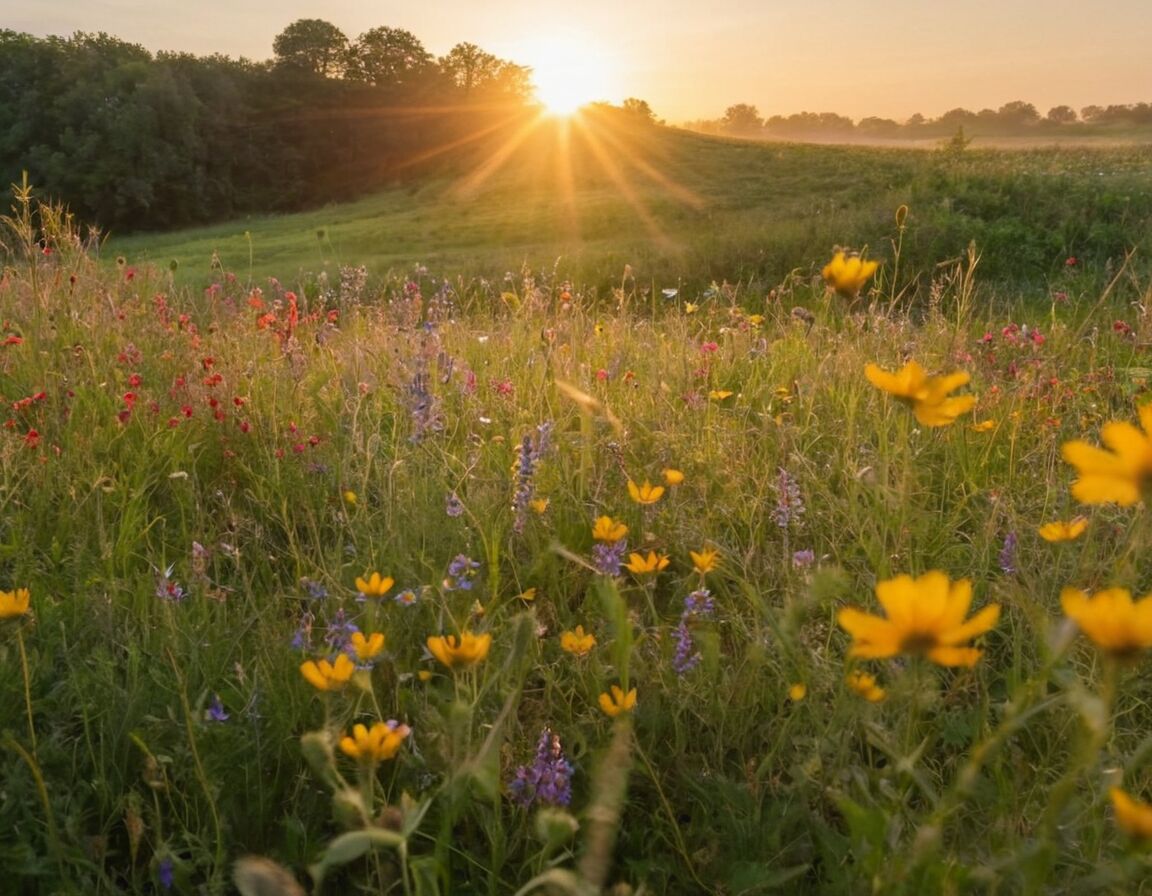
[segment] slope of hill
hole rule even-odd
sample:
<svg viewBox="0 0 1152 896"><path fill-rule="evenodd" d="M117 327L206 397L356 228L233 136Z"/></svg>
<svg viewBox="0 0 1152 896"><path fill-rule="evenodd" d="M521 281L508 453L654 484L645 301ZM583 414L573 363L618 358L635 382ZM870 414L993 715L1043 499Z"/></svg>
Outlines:
<svg viewBox="0 0 1152 896"><path fill-rule="evenodd" d="M898 237L907 263L927 267L963 253L973 239L983 254L986 277L1038 281L1057 273L1069 255L1100 267L1146 239L1152 223L1152 184L1140 151L1134 148L934 151L743 142L641 124L610 110L590 112L573 122L525 117L504 120L463 146L445 147L438 172L358 201L294 215L254 218L175 233L109 239L104 256L177 267L180 282L203 283L222 270L257 279L274 275L285 281L363 264L371 277L426 266L434 275L495 278L525 268L607 288L629 264L638 280L666 286L724 280L774 284L791 271L820 264L836 244L868 249L872 256L891 257ZM901 205L910 207L902 233L895 222Z"/></svg>

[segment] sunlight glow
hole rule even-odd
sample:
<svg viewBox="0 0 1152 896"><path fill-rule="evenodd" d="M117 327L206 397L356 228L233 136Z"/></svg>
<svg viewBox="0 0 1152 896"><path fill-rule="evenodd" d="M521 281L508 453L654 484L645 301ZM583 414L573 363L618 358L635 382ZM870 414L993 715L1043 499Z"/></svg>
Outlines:
<svg viewBox="0 0 1152 896"><path fill-rule="evenodd" d="M595 42L573 33L553 33L524 43L517 58L532 68L532 76L536 97L550 114L564 116L573 114L582 106L595 101L609 101L614 90L615 66Z"/></svg>

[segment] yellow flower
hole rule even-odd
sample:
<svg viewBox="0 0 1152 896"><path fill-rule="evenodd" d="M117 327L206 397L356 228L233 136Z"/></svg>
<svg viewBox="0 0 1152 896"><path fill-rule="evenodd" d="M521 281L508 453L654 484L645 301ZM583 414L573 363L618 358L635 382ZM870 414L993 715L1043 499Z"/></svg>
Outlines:
<svg viewBox="0 0 1152 896"><path fill-rule="evenodd" d="M646 479L642 486L637 486L635 482L629 479L627 485L630 497L637 503L644 505L648 505L656 503L663 496L665 489L663 486L652 486Z"/></svg>
<svg viewBox="0 0 1152 896"><path fill-rule="evenodd" d="M345 490L342 494L344 501L350 506L355 506L358 499L356 493L351 490Z"/></svg>
<svg viewBox="0 0 1152 896"><path fill-rule="evenodd" d="M642 575L662 571L668 566L670 561L667 555L658 555L653 551L649 551L646 557L633 551L629 556L629 561L624 567L636 575Z"/></svg>
<svg viewBox="0 0 1152 896"><path fill-rule="evenodd" d="M995 421L989 418L971 425L972 432L983 433L995 429L996 425Z"/></svg>
<svg viewBox="0 0 1152 896"><path fill-rule="evenodd" d="M597 643L594 635L590 633L585 633L582 625L577 625L574 630L566 631L561 634L560 641L562 649L567 652L579 657L586 656Z"/></svg>
<svg viewBox="0 0 1152 896"><path fill-rule="evenodd" d="M428 670L421 669L416 673L418 678L421 682L425 682L429 681L433 677L433 673Z"/></svg>
<svg viewBox="0 0 1152 896"><path fill-rule="evenodd" d="M883 701L886 696L886 690L878 685L873 675L860 671L853 671L846 678L847 685L856 694L869 702L876 703Z"/></svg>
<svg viewBox="0 0 1152 896"><path fill-rule="evenodd" d="M837 251L830 262L822 269L822 275L826 283L842 295L849 297L855 297L862 287L878 268L879 264L875 261L864 261L858 256L847 257L843 251Z"/></svg>
<svg viewBox="0 0 1152 896"><path fill-rule="evenodd" d="M300 671L307 681L317 689L323 691L334 691L342 689L348 682L355 671L355 665L347 655L342 653L338 655L333 663L324 658L318 661L308 660L301 664Z"/></svg>
<svg viewBox="0 0 1152 896"><path fill-rule="evenodd" d="M1133 602L1129 590L1122 588L1111 588L1101 591L1090 597L1078 588L1064 588L1061 594L1061 602L1064 612L1095 645L1106 652L1118 656L1130 655L1152 646L1152 594Z"/></svg>
<svg viewBox="0 0 1152 896"><path fill-rule="evenodd" d="M806 697L807 691L807 687L803 682L798 682L791 685L788 691L788 698L793 702L800 702Z"/></svg>
<svg viewBox="0 0 1152 896"><path fill-rule="evenodd" d="M1117 826L1131 837L1142 840L1152 839L1152 805L1136 800L1120 788L1113 787L1109 792L1115 814Z"/></svg>
<svg viewBox="0 0 1152 896"><path fill-rule="evenodd" d="M637 700L637 692L635 688L630 689L626 695L618 685L612 685L609 693L601 693L598 698L599 706L608 716L615 717L625 712L629 712L635 707Z"/></svg>
<svg viewBox="0 0 1152 896"><path fill-rule="evenodd" d="M970 606L972 595L971 582L965 579L951 583L944 572L933 570L915 579L905 574L876 584L876 595L888 618L871 615L853 607L840 609L837 622L855 639L848 656L868 659L892 657L901 654L925 655L931 661L944 666L973 666L983 654L981 650L960 645L990 630L999 619L1000 605L991 603L965 622L964 617Z"/></svg>
<svg viewBox="0 0 1152 896"><path fill-rule="evenodd" d="M1078 439L1063 444L1062 452L1064 459L1076 468L1080 476L1072 485L1072 495L1084 504L1116 503L1123 506L1131 506L1139 501L1145 488L1152 479L1152 403L1141 406L1138 412L1143 432L1127 421L1106 422L1100 429L1101 440L1109 450L1096 447Z"/></svg>
<svg viewBox="0 0 1152 896"><path fill-rule="evenodd" d="M0 591L0 619L13 618L24 615L29 611L30 593L25 587L9 592Z"/></svg>
<svg viewBox="0 0 1152 896"><path fill-rule="evenodd" d="M699 308L698 304L687 302L684 307L685 314L691 315L695 313Z"/></svg>
<svg viewBox="0 0 1152 896"><path fill-rule="evenodd" d="M718 550L713 548L704 548L700 552L692 551L688 552L693 562L695 571L702 575L706 574L714 570L718 564L719 554Z"/></svg>
<svg viewBox="0 0 1152 896"><path fill-rule="evenodd" d="M729 390L710 390L708 396L710 400L721 401L731 396L733 392Z"/></svg>
<svg viewBox="0 0 1152 896"><path fill-rule="evenodd" d="M517 595L518 599L529 603L535 600L537 596L537 587L530 587Z"/></svg>
<svg viewBox="0 0 1152 896"><path fill-rule="evenodd" d="M342 752L349 756L369 765L394 758L403 742L411 732L409 727L394 721L374 723L370 729L361 723L353 726L352 736L343 736L339 745Z"/></svg>
<svg viewBox="0 0 1152 896"><path fill-rule="evenodd" d="M545 513L549 507L550 499L546 498L542 498L538 499L533 499L529 501L529 505L536 514L541 515Z"/></svg>
<svg viewBox="0 0 1152 896"><path fill-rule="evenodd" d="M595 540L607 542L615 542L624 538L629 530L625 524L615 521L609 516L598 517L593 525L592 534Z"/></svg>
<svg viewBox="0 0 1152 896"><path fill-rule="evenodd" d="M685 477L682 471L672 468L665 468L662 472L665 481L668 486L678 486L684 481Z"/></svg>
<svg viewBox="0 0 1152 896"><path fill-rule="evenodd" d="M1068 522L1057 521L1048 523L1039 527L1038 532L1043 539L1050 542L1062 542L1074 540L1084 533L1087 527L1088 521L1083 517L1078 517Z"/></svg>
<svg viewBox="0 0 1152 896"><path fill-rule="evenodd" d="M491 634L476 635L466 631L458 638L452 635L444 636L430 636L426 642L429 650L437 660L452 669L473 666L485 659L489 651L491 643Z"/></svg>
<svg viewBox="0 0 1152 896"><path fill-rule="evenodd" d="M391 589L395 580L389 576L383 577L377 572L372 572L367 580L361 577L356 578L355 583L359 592L367 598L381 598Z"/></svg>
<svg viewBox="0 0 1152 896"><path fill-rule="evenodd" d="M975 403L975 397L971 395L949 397L949 393L969 382L970 377L967 372L960 371L942 376L928 376L922 367L915 361L909 361L897 374L890 373L869 362L865 367L865 374L868 380L878 388L911 405L916 419L921 425L931 427L951 424L958 416L971 410Z"/></svg>
<svg viewBox="0 0 1152 896"><path fill-rule="evenodd" d="M385 636L381 633L373 633L367 637L361 631L355 631L350 638L350 643L358 661L362 663L368 662L376 657L383 651L385 644Z"/></svg>

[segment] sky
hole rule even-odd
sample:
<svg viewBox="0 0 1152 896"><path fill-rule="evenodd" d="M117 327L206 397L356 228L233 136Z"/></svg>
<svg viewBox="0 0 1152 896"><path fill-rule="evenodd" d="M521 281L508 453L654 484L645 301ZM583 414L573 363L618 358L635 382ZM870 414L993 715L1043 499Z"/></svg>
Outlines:
<svg viewBox="0 0 1152 896"><path fill-rule="evenodd" d="M916 112L932 118L959 106L975 111L1017 100L1033 103L1043 114L1054 105L1105 105L1152 101L1152 0L872 0L868 4L843 0L521 0L375 0L182 0L0 0L0 27L41 36L101 31L150 49L269 59L274 37L297 18L321 18L339 27L350 39L378 25L410 30L434 56L469 41L500 57L541 70L562 57L569 72L576 54L577 78L601 99L617 103L629 96L647 101L657 116L671 123L722 117L727 106L748 102L765 115L831 111L856 119L876 115L901 121Z"/></svg>

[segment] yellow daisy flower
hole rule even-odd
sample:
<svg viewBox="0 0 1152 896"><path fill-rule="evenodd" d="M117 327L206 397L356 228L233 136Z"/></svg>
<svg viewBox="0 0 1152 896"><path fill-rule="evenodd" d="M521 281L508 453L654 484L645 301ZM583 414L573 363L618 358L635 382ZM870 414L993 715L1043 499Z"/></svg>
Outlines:
<svg viewBox="0 0 1152 896"><path fill-rule="evenodd" d="M592 535L595 540L607 542L615 542L624 538L630 529L624 524L614 520L608 516L600 516L594 523L592 530Z"/></svg>
<svg viewBox="0 0 1152 896"><path fill-rule="evenodd" d="M359 592L367 598L381 598L394 586L394 579L389 576L382 577L379 573L374 571L368 578L357 577L355 583Z"/></svg>
<svg viewBox="0 0 1152 896"><path fill-rule="evenodd" d="M638 486L635 482L629 479L627 483L628 492L632 500L637 503L644 505L649 505L658 502L663 495L665 490L664 486L653 486L646 479L642 486Z"/></svg>
<svg viewBox="0 0 1152 896"><path fill-rule="evenodd" d="M969 395L949 398L949 393L969 382L970 378L968 372L960 371L942 376L929 376L917 362L909 361L898 373L890 373L871 363L865 365L865 376L876 387L911 405L917 421L924 426L933 427L951 424L959 416L971 410L975 403L975 396Z"/></svg>
<svg viewBox="0 0 1152 896"><path fill-rule="evenodd" d="M1076 588L1064 588L1061 594L1061 604L1065 613L1095 645L1106 652L1119 657L1131 655L1152 646L1152 594L1133 602L1130 592L1123 588L1107 588L1091 596Z"/></svg>
<svg viewBox="0 0 1152 896"><path fill-rule="evenodd" d="M389 760L396 756L404 740L408 737L411 729L407 726L390 720L389 722L375 722L370 729L362 724L354 725L351 736L342 737L339 744L341 752L368 765L374 765L382 761Z"/></svg>
<svg viewBox="0 0 1152 896"><path fill-rule="evenodd" d="M1142 430L1125 421L1111 421L1101 426L1100 437L1106 448L1099 448L1080 440L1075 440L1064 443L1062 453L1065 460L1078 469L1079 477L1072 485L1072 495L1084 504L1116 503L1122 506L1131 506L1138 502L1152 479L1152 402L1139 408L1138 413Z"/></svg>
<svg viewBox="0 0 1152 896"><path fill-rule="evenodd" d="M657 554L653 551L648 551L647 557L635 552L630 553L628 562L624 567L636 575L643 575L663 571L671 562L667 555Z"/></svg>
<svg viewBox="0 0 1152 896"><path fill-rule="evenodd" d="M1083 517L1078 517L1068 522L1056 521L1045 524L1038 528L1039 535L1045 540L1051 542L1064 542L1077 539L1086 530L1088 523L1087 519Z"/></svg>
<svg viewBox="0 0 1152 896"><path fill-rule="evenodd" d="M452 635L442 636L430 636L426 642L429 650L438 661L452 669L469 667L477 664L485 659L489 651L491 643L491 634L487 633L476 635L466 631L458 638Z"/></svg>
<svg viewBox="0 0 1152 896"><path fill-rule="evenodd" d="M30 591L24 587L10 592L0 591L0 619L13 618L24 615L28 612L30 603Z"/></svg>
<svg viewBox="0 0 1152 896"><path fill-rule="evenodd" d="M603 712L612 717L631 711L635 707L637 700L637 693L636 688L632 688L625 694L618 685L612 685L609 693L601 693L598 699L599 705Z"/></svg>
<svg viewBox="0 0 1152 896"><path fill-rule="evenodd" d="M826 283L842 295L850 298L856 296L867 281L879 267L879 263L875 261L863 261L858 255L848 256L842 251L838 251L822 270L822 275Z"/></svg>
<svg viewBox="0 0 1152 896"><path fill-rule="evenodd" d="M590 633L585 633L582 625L577 625L574 630L566 631L561 634L560 641L562 649L567 652L579 657L586 656L597 643L594 635Z"/></svg>
<svg viewBox="0 0 1152 896"><path fill-rule="evenodd" d="M300 665L300 671L304 678L318 690L325 691L334 691L341 690L348 682L355 671L355 665L346 654L340 653L332 663L323 658L318 661L308 660Z"/></svg>
<svg viewBox="0 0 1152 896"><path fill-rule="evenodd" d="M893 657L900 654L923 655L933 662L945 666L973 666L983 654L981 650L961 645L993 628L999 618L1000 605L991 603L965 622L972 597L971 582L965 579L951 583L944 572L931 571L915 579L905 574L876 585L876 594L888 618L872 615L851 607L840 609L837 622L855 639L848 656L868 659Z"/></svg>
<svg viewBox="0 0 1152 896"><path fill-rule="evenodd" d="M1116 824L1123 832L1136 839L1143 840L1152 839L1152 805L1136 800L1120 788L1113 787L1109 792L1116 819Z"/></svg>

